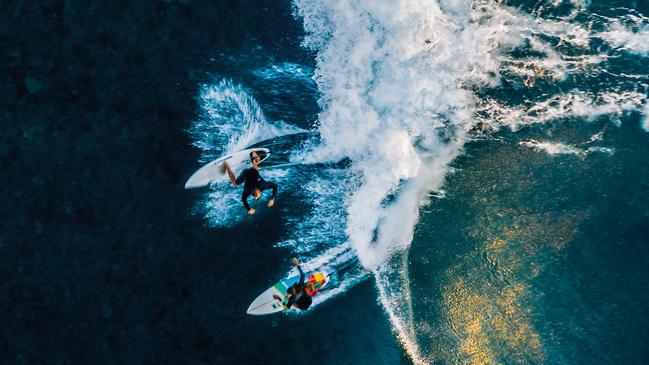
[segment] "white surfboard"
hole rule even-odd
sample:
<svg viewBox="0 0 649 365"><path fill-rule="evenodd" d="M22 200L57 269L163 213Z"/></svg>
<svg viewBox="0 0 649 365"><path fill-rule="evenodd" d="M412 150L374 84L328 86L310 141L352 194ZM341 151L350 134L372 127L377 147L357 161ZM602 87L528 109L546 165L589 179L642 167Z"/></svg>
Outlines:
<svg viewBox="0 0 649 365"><path fill-rule="evenodd" d="M220 172L220 168L223 162L227 162L234 174L237 175L244 169L251 166L250 153L254 151L258 153L262 158L260 162L262 162L270 156L270 150L266 148L252 148L226 155L208 163L196 171L187 181L185 185L185 189L197 188L202 187L221 181L227 181L228 179L227 174L223 174Z"/></svg>
<svg viewBox="0 0 649 365"><path fill-rule="evenodd" d="M288 288L299 281L299 275L297 275L286 279L282 280L271 287L258 296L251 304L247 310L247 314L256 315L263 315L270 314L286 310L285 306L282 304L285 302ZM322 271L318 272L305 273L305 283L312 285L313 289L315 284L317 287L316 293L324 288L329 280L328 279L329 275L325 272ZM281 298L281 301L275 298L277 297Z"/></svg>

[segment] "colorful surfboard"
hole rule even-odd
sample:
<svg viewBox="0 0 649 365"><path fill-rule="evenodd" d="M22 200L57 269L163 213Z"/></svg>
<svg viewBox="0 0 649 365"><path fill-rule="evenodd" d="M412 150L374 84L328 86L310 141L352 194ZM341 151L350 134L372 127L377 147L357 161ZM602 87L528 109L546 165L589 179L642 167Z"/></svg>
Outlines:
<svg viewBox="0 0 649 365"><path fill-rule="evenodd" d="M299 275L280 281L265 291L256 298L248 308L247 313L253 315L264 315L279 312L287 309L284 304L287 300L287 289L299 281ZM308 285L306 290L308 294L312 296L325 287L328 281L328 274L325 272L313 272L305 274L305 282ZM278 296L281 300L277 300Z"/></svg>

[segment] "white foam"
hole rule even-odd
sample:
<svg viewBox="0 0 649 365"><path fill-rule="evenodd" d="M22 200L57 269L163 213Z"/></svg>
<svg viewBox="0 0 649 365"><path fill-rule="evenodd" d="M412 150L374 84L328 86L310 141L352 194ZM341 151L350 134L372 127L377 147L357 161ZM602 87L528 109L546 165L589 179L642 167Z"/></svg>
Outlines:
<svg viewBox="0 0 649 365"><path fill-rule="evenodd" d="M327 32L313 32L307 38L306 44L325 46L319 52L316 79L323 96L320 102L322 109L319 131L324 142L316 154L329 156L333 159L347 157L354 161L352 169L361 182L347 200L348 214L346 233L364 265L372 269L409 242L409 235L417 216L417 204L423 192L431 188L431 181L410 181L399 188L402 182L417 177L432 166L422 166L422 160L428 156L453 156L458 150L459 143L471 123L469 117L473 96L458 85L458 79L474 71L478 82L491 82L483 70L497 68L497 63L488 64L493 58L489 56L485 35L465 17L460 24L443 14L439 7L405 1L396 6L379 4L367 1L358 3L323 3L316 1L297 1L299 11L304 17L306 30L319 29L322 18L330 21ZM471 11L458 3L447 3L455 12L466 13ZM441 142L438 129L448 131L451 143ZM383 200L397 193L396 202L384 207ZM393 229L396 216L400 218L402 230ZM318 19L311 25L311 19Z"/></svg>
<svg viewBox="0 0 649 365"><path fill-rule="evenodd" d="M510 8L502 8L496 12L498 20L504 29L500 32L507 37L500 37L499 42L503 50L514 49L525 49L541 55L539 56L513 57L505 54L500 57L504 72L518 76L525 76L529 78L550 77L555 80L563 80L569 74L590 72L599 64L607 59L607 55L599 54L593 55L586 53L590 42L590 33L588 29L580 25L567 21L574 16L574 12L564 19L554 19L532 18ZM583 4L577 4L573 3L575 11L582 8Z"/></svg>
<svg viewBox="0 0 649 365"><path fill-rule="evenodd" d="M613 46L621 50L644 56L649 56L649 19L643 17L629 16L626 20L631 22L631 26L627 26L618 20L612 20L608 30L598 34L598 36Z"/></svg>
<svg viewBox="0 0 649 365"><path fill-rule="evenodd" d="M246 89L230 80L225 79L212 84L203 85L199 94L200 118L190 127L189 132L194 138L194 145L203 151L202 161L206 162L228 152L237 151L257 142L274 137L288 134L301 132L303 130L279 121L271 122L266 119L259 105Z"/></svg>
<svg viewBox="0 0 649 365"><path fill-rule="evenodd" d="M610 155L614 154L615 150L608 147L589 147L584 149L578 147L556 142L548 142L538 141L531 139L533 140L528 140L519 142L519 145L533 149L537 151L542 151L550 155L573 155L583 158L594 152L604 153Z"/></svg>
<svg viewBox="0 0 649 365"><path fill-rule="evenodd" d="M568 118L583 118L592 121L602 116L607 116L617 123L626 111L639 111L648 96L634 91L614 92L604 92L596 94L576 90L570 93L551 97L546 100L532 105L506 106L494 100L488 100L484 102L482 111L483 115L481 121L486 124L490 124L497 128L505 125L515 131L526 125L546 123L550 121Z"/></svg>
<svg viewBox="0 0 649 365"><path fill-rule="evenodd" d="M320 255L320 249L329 247L346 241L345 233L346 205L341 199L349 189L349 185L342 182L349 182L353 180L349 170L323 167L310 175L311 180L305 182L300 173L300 168L296 169L295 181L299 182L295 192L305 201L309 203L310 211L304 215L286 223L293 227L287 239L278 243L278 246L291 246L298 255Z"/></svg>

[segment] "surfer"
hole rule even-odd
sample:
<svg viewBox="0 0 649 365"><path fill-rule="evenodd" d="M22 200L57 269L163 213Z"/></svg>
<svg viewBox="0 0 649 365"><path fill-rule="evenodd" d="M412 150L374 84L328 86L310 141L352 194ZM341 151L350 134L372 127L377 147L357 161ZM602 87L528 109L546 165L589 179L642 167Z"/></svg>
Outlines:
<svg viewBox="0 0 649 365"><path fill-rule="evenodd" d="M287 293L287 302L282 304L286 305L286 309L290 309L293 305L301 310L305 310L309 308L312 303L312 299L307 290L307 286L309 286L305 284L305 276L297 258L293 258L293 264L298 270L300 274L299 281L295 284L288 288ZM282 298L276 295L273 298L282 302Z"/></svg>
<svg viewBox="0 0 649 365"><path fill-rule="evenodd" d="M261 159L257 152L254 151L250 153L250 158L252 162L252 168L244 169L239 176L235 179L232 171L226 162L224 162L221 168L223 172L227 172L230 179L233 185L237 186L244 182L244 186L242 196L242 202L249 215L255 214L255 209L250 207L247 201L248 197L252 194L255 199L259 199L262 190L272 189L272 195L266 206L271 207L274 205L274 200L278 189L278 185L272 182L265 181L259 174L259 163Z"/></svg>

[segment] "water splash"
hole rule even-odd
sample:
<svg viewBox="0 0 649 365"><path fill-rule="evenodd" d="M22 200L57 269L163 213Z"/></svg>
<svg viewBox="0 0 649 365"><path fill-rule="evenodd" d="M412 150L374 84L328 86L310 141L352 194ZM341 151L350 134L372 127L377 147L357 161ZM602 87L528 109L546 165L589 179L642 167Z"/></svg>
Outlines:
<svg viewBox="0 0 649 365"><path fill-rule="evenodd" d="M267 120L260 106L248 91L242 86L235 83L231 80L224 79L212 84L206 84L202 86L199 96L200 110L200 118L194 122L188 131L194 140L193 145L199 148L202 152L200 161L204 163L213 160L226 153L241 150L251 145L264 140L280 136L302 132L303 130L279 121L274 122ZM229 183L212 185L196 210L199 214L203 214L212 226L228 226L240 222L245 216L245 212L241 206L239 191L234 191ZM271 179L280 180L287 175L286 171L277 170L266 174Z"/></svg>

